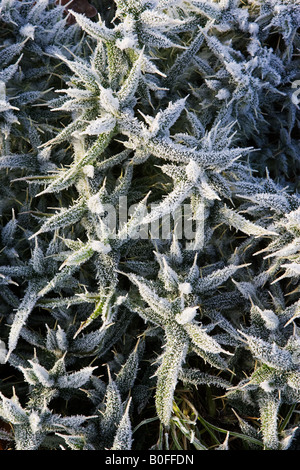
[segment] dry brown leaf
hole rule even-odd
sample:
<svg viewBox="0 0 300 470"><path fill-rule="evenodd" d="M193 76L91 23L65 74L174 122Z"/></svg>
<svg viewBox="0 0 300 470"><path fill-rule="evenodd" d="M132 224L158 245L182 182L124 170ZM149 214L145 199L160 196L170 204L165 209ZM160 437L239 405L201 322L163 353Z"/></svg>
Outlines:
<svg viewBox="0 0 300 470"><path fill-rule="evenodd" d="M98 12L94 6L90 4L88 0L74 0L70 2L70 0L56 0L55 4L58 5L63 5L61 6L68 5L65 9L65 13L68 14L70 9L71 10L75 11L73 12L84 14L89 18L96 16ZM76 21L73 15L69 14L67 21L68 24L74 24Z"/></svg>

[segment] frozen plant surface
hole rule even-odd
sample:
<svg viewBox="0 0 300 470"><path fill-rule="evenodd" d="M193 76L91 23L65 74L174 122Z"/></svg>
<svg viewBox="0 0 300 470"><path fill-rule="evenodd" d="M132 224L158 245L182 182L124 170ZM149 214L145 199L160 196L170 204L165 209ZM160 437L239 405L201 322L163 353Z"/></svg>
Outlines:
<svg viewBox="0 0 300 470"><path fill-rule="evenodd" d="M299 86L300 8L298 0L185 0L127 0L79 2L0 0L0 365L0 438L8 450L70 449L74 450L185 449L210 450L283 450L297 448L300 404L300 217L299 172L300 167L298 82ZM121 213L124 200L131 212L125 220L113 217ZM178 225L185 207L190 230ZM166 219L169 223L166 237L161 233Z"/></svg>

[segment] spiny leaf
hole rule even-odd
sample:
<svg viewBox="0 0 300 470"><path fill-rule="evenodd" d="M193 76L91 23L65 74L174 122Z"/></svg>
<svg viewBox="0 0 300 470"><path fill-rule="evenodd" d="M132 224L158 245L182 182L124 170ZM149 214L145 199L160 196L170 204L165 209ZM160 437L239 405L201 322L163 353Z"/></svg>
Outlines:
<svg viewBox="0 0 300 470"><path fill-rule="evenodd" d="M174 392L178 379L178 375L187 354L188 343L180 331L177 335L174 331L171 337L170 335L161 358L161 364L156 372L157 380L155 400L157 413L161 421L165 426L169 426L171 417Z"/></svg>
<svg viewBox="0 0 300 470"><path fill-rule="evenodd" d="M114 438L113 445L110 450L118 451L131 450L132 442L132 429L129 415L129 411L131 402L131 398L130 398L126 407L125 411L119 424Z"/></svg>

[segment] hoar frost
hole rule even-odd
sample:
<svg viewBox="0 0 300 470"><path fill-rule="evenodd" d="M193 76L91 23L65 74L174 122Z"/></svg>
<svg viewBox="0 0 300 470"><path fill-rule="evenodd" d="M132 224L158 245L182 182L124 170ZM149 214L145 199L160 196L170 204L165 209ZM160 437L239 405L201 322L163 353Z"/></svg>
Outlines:
<svg viewBox="0 0 300 470"><path fill-rule="evenodd" d="M216 450L247 449L283 450L299 446L297 410L300 386L299 347L300 204L298 182L300 156L297 135L299 119L298 92L299 5L297 0L250 1L146 0L80 2L33 1L0 0L0 304L0 362L3 370L0 385L0 419L8 425L1 432L1 446L18 450L128 450L140 448ZM188 421L204 410L207 430L213 425L227 434L216 447L212 446L211 433L202 433L199 421ZM142 435L137 432L146 414L152 424ZM111 229L110 208L121 217ZM74 413L76 400L80 401L80 415ZM230 421L236 431L234 439L227 425ZM126 216L121 203L128 201ZM216 396L211 386L221 389ZM141 230L142 223L152 225Z"/></svg>

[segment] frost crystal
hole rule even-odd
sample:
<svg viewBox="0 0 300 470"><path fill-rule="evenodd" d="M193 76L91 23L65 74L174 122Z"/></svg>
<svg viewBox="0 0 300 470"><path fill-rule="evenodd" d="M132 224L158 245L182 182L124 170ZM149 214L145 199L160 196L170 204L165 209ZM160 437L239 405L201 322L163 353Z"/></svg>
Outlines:
<svg viewBox="0 0 300 470"><path fill-rule="evenodd" d="M33 40L34 38L34 36L35 26L32 25L28 23L28 24L25 25L21 27L20 32L21 35L25 37L27 37Z"/></svg>
<svg viewBox="0 0 300 470"><path fill-rule="evenodd" d="M197 313L197 307L187 307L180 313L176 315L176 320L179 324L183 324L182 325L190 322L193 320Z"/></svg>
<svg viewBox="0 0 300 470"><path fill-rule="evenodd" d="M179 290L182 294L186 294L187 295L191 293L192 291L192 287L190 283L186 282L182 283L178 285Z"/></svg>

